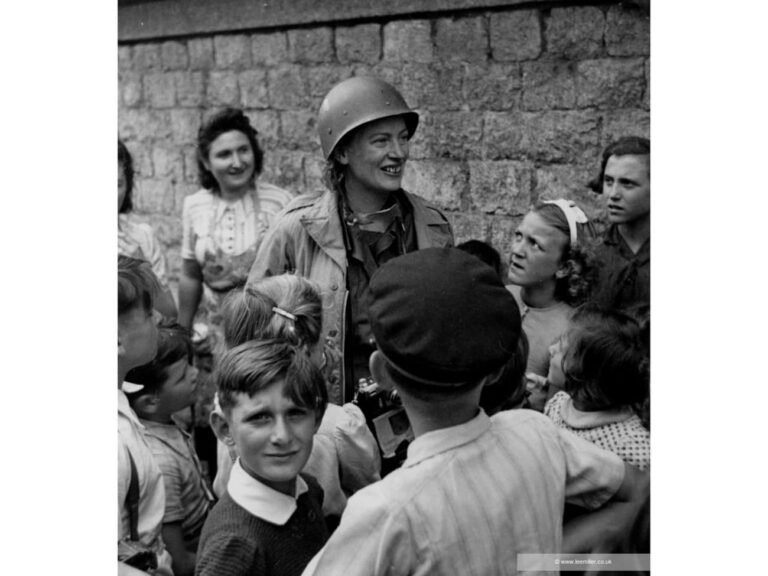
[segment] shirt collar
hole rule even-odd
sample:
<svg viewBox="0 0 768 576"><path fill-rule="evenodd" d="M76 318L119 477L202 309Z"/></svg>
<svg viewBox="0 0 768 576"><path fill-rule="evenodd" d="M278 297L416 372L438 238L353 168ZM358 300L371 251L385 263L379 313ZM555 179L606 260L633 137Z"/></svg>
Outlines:
<svg viewBox="0 0 768 576"><path fill-rule="evenodd" d="M460 425L431 431L418 437L409 445L407 458L402 467L411 467L429 458L471 442L477 439L489 429L491 424L490 418L481 408L479 412L474 418Z"/></svg>
<svg viewBox="0 0 768 576"><path fill-rule="evenodd" d="M238 457L232 469L227 487L228 492L233 500L251 514L273 524L282 526L286 524L298 506L296 501L300 495L308 491L308 486L301 476L297 476L296 489L296 495L292 497L277 491L260 482L248 474L243 468Z"/></svg>
<svg viewBox="0 0 768 576"><path fill-rule="evenodd" d="M603 410L589 412L581 411L575 408L570 397L564 401L561 411L561 416L564 422L570 427L576 429L588 429L624 421L632 417L634 411L629 407L623 407L615 409Z"/></svg>
<svg viewBox="0 0 768 576"><path fill-rule="evenodd" d="M255 208L252 194L250 192L245 194L242 198L233 202L224 201L219 195L215 195L215 219L217 222L222 219L227 210L231 210L234 214L235 221L242 221L255 212Z"/></svg>
<svg viewBox="0 0 768 576"><path fill-rule="evenodd" d="M144 427L133 410L130 406L129 402L125 393L120 389L118 389L118 413L126 417L137 426L142 429L144 429Z"/></svg>

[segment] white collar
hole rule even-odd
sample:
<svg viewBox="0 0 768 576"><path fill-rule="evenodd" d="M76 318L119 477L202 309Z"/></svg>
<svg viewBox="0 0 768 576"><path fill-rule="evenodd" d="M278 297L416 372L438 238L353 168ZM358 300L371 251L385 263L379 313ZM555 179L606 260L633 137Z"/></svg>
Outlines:
<svg viewBox="0 0 768 576"><path fill-rule="evenodd" d="M138 427L143 430L145 428L131 407L127 397L124 391L118 388L118 413L126 417Z"/></svg>
<svg viewBox="0 0 768 576"><path fill-rule="evenodd" d="M302 494L308 491L308 486L301 476L297 476L296 487L296 495L292 497L277 491L256 480L244 470L238 457L232 468L227 488L229 495L236 503L255 516L273 524L282 526L286 524L298 506L296 500Z"/></svg>

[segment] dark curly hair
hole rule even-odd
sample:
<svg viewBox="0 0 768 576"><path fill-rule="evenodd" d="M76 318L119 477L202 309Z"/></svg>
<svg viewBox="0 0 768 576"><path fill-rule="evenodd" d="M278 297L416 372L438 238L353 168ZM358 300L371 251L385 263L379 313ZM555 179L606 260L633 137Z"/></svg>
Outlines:
<svg viewBox="0 0 768 576"><path fill-rule="evenodd" d="M132 195L134 180L134 172L132 156L123 142L118 138L118 168L123 170L126 183L126 192L122 203L119 209L119 213L126 213L131 212L133 208L132 199Z"/></svg>
<svg viewBox="0 0 768 576"><path fill-rule="evenodd" d="M572 317L569 330L566 335L567 348L564 355L562 368L565 376L565 388L568 394L597 409L637 405L643 402L649 395L650 355L650 324L622 312L588 304L579 308Z"/></svg>
<svg viewBox="0 0 768 576"><path fill-rule="evenodd" d="M570 246L568 242L561 257L561 262L567 269L567 273L564 277L556 279L555 292L554 296L556 301L561 301L573 306L581 304L589 299L597 283L598 270L594 247L596 235L590 222L584 224L577 224L578 230L578 240L576 245ZM560 207L554 204L539 203L532 210L539 215L544 222L563 233L566 237L570 239L570 229L565 215Z"/></svg>
<svg viewBox="0 0 768 576"><path fill-rule="evenodd" d="M648 155L648 166L650 171L650 140L639 136L625 136L613 142L605 148L602 154L601 163L599 172L587 185L589 189L596 193L601 194L603 190L603 179L608 159L612 156L637 155Z"/></svg>
<svg viewBox="0 0 768 576"><path fill-rule="evenodd" d="M208 158L212 144L220 135L232 131L238 131L245 135L249 141L253 150L254 158L254 178L262 172L264 152L259 145L257 137L258 133L242 110L233 108L226 108L208 117L198 131L197 154L197 160L200 186L216 193L220 192L218 183L212 173L205 167L203 160Z"/></svg>

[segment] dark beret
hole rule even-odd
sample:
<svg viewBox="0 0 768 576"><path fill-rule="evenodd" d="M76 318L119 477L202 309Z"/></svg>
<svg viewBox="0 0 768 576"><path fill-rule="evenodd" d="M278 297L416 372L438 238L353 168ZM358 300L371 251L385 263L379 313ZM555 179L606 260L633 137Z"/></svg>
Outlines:
<svg viewBox="0 0 768 576"><path fill-rule="evenodd" d="M478 380L502 366L515 352L521 329L520 312L513 296L503 285L494 270L476 257L456 248L429 248L410 253L390 260L376 271L370 280L368 310L370 323L378 348L394 368L416 382L433 385L452 387Z"/></svg>

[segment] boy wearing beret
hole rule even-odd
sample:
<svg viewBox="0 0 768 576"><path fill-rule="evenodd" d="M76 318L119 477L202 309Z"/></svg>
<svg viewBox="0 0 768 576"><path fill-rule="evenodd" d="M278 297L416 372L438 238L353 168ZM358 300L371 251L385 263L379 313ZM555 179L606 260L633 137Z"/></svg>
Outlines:
<svg viewBox="0 0 768 576"><path fill-rule="evenodd" d="M415 435L403 467L352 496L337 531L304 571L304 575L516 574L518 553L588 552L596 534L629 519L624 501L638 501L645 487L642 475L610 453L553 426L544 415L528 410L504 411L490 418L478 406L484 382L493 378L515 352L522 327L516 302L489 266L455 248L430 248L395 258L380 268L370 282L369 317L378 348L371 356L370 367L380 386L398 390ZM584 515L564 546L562 518L565 501L593 510L609 502L619 503L598 513Z"/></svg>

